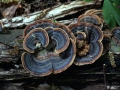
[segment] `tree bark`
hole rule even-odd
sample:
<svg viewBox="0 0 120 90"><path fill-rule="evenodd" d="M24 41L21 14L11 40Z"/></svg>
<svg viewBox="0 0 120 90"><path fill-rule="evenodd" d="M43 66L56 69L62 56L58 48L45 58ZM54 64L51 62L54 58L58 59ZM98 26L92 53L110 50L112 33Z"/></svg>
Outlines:
<svg viewBox="0 0 120 90"><path fill-rule="evenodd" d="M72 15L78 12L88 9L89 6L90 8L93 4L94 6L94 2L89 2L79 1L75 0L77 1L73 1L68 4L64 5L65 4L59 5L57 5L50 8L44 9L44 10L29 14L29 16L28 14L29 18L27 16L23 15L22 16L14 17L11 19L11 22L5 22L8 20L4 19L0 20L3 22L5 28L9 28L24 27L22 26L27 25L36 21L36 20L48 18L46 19L54 19L52 18L56 19L60 19L70 15ZM94 7L94 8L96 7L100 7L101 5L101 0L99 0L95 6ZM65 24L66 22L67 24L67 22L63 20L64 21L60 21L63 22ZM69 23L71 23L70 21Z"/></svg>

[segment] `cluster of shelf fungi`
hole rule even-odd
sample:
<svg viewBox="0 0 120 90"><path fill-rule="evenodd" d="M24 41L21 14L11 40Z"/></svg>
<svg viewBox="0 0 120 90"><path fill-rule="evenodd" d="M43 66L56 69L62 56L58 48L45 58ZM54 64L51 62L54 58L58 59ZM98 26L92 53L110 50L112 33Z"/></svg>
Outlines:
<svg viewBox="0 0 120 90"><path fill-rule="evenodd" d="M21 57L23 67L26 70L31 74L37 76L46 76L52 73L56 74L66 70L69 67L74 63L76 65L82 65L91 64L95 62L101 55L103 50L102 39L103 39L103 35L102 31L98 25L102 24L101 19L95 14L85 14L79 16L77 22L73 24L71 24L67 26L63 24L61 24L57 22L51 22L53 21L47 19L43 20L39 20L29 25L24 29L23 34L23 48L28 52L23 53ZM17 54L17 49L15 48L13 49L16 49L16 53L14 50L13 54ZM12 51L8 50L8 53L12 53Z"/></svg>
<svg viewBox="0 0 120 90"><path fill-rule="evenodd" d="M18 36L15 38L10 37L12 36L6 35L5 37L8 36L7 40L11 38L12 42L7 42L1 39L0 44L0 69L1 67L0 74L0 79L3 80L12 80L24 78L29 78L37 76L38 77L42 77L41 80L45 80L49 82L49 80L55 79L54 82L57 82L57 77L63 79L65 79L60 77L65 75L69 78L65 81L68 83L67 81L68 80L76 74L76 79L78 75L84 78L86 77L82 76L83 75L89 76L88 74L92 75L92 74L96 75L96 69L97 70L101 72L97 72L98 74L103 76L103 69L102 65L105 64L109 67L110 65L110 70L108 67L106 70L107 74L108 72L107 78L111 79L111 75L109 78L109 73L118 74L117 70L119 70L119 68L120 62L118 61L119 57L119 51L115 51L114 47L119 47L120 39L119 41L120 31L120 27L116 27L110 32L106 31L107 25L105 28L105 23L102 15L102 11L100 10L91 9L89 10L88 10L83 14L78 17L76 21L72 22L68 25L48 19L41 19L32 23L32 24L27 25L23 31L23 35ZM116 69L115 73L111 71L110 73L111 68L112 70ZM0 31L2 31L3 27L1 23L1 26ZM80 80L76 80L76 82L83 82ZM93 73L88 69L92 69L94 73ZM4 34L2 32L1 36L3 34L3 38L4 38ZM56 74L56 79L55 77L53 74ZM12 29L11 31L11 35L12 35ZM92 79L96 80L97 76L96 78ZM60 81L58 81L62 83L64 82ZM17 30L18 31L21 33L21 31ZM48 76L46 77L44 78L44 76Z"/></svg>
<svg viewBox="0 0 120 90"><path fill-rule="evenodd" d="M52 73L55 74L60 73L64 71L68 68L74 63L76 65L80 66L89 64L93 64L98 58L106 53L109 49L108 47L110 43L111 37L115 40L115 42L119 44L119 27L113 29L111 33L112 34L104 34L102 30L104 21L103 19L102 12L103 11L99 10L92 9L87 11L83 14L79 16L75 22L68 25L65 25L58 22L53 21L49 19L39 20L33 23L26 26L23 32L23 36L20 36L13 40L13 41L18 43L19 41L19 44L12 49L8 49L11 47L2 43L0 44L1 52L1 61L4 61L5 58L10 57L7 59L11 61L13 60L9 58L12 57L16 57L17 55L21 58L22 64L25 70L27 70L31 75L43 77L48 75ZM116 63L115 62L114 57L110 57L111 66L116 67ZM19 51L23 47L22 55Z"/></svg>

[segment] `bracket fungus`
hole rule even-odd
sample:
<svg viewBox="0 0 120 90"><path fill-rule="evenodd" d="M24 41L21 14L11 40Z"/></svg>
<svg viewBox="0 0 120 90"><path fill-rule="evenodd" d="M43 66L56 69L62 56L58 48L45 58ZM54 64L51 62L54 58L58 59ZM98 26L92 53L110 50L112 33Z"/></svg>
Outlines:
<svg viewBox="0 0 120 90"><path fill-rule="evenodd" d="M63 52L59 54L59 57L51 57L50 60L54 69L53 73L55 73L53 74L59 73L66 70L66 69L72 65L74 60L76 56L76 46L73 40L71 39L70 38L70 43L67 49Z"/></svg>
<svg viewBox="0 0 120 90"><path fill-rule="evenodd" d="M76 65L80 65L91 64L95 62L101 55L103 50L103 46L101 40L102 42L103 36L102 30L99 27L92 24L84 23L75 23L77 24L72 24L68 26L76 37L77 39L76 43L77 51L77 55L74 62ZM84 35L85 33L86 35L86 36ZM78 46L81 45L81 47ZM78 32L83 32L81 33Z"/></svg>
<svg viewBox="0 0 120 90"><path fill-rule="evenodd" d="M100 19L97 15L93 14L82 14L84 15L80 15L78 18L78 24L79 22L83 22L90 23L96 25L101 25L101 20Z"/></svg>
<svg viewBox="0 0 120 90"><path fill-rule="evenodd" d="M112 32L111 30L112 38L110 44L110 51L115 54L120 54L120 27L117 27L113 28Z"/></svg>
<svg viewBox="0 0 120 90"><path fill-rule="evenodd" d="M70 43L67 49L63 52L59 54L55 52L48 52L44 54L38 54L36 55L28 53L24 52L26 53L23 53L21 58L23 67L30 72L30 74L37 76L44 77L42 76L46 76L52 73L56 74L66 70L73 62L75 58L76 54L76 49L75 44L72 39L70 39Z"/></svg>
<svg viewBox="0 0 120 90"><path fill-rule="evenodd" d="M116 43L120 45L120 27L116 27L112 30L111 34L113 35L113 39L117 42Z"/></svg>
<svg viewBox="0 0 120 90"><path fill-rule="evenodd" d="M47 46L49 43L49 37L47 33L44 29L40 28L35 28L35 29L29 32L25 37L23 41L23 48L27 51L31 53L34 53L36 48L38 47L42 47L40 46L44 47L48 47ZM38 45L39 43L39 46Z"/></svg>
<svg viewBox="0 0 120 90"><path fill-rule="evenodd" d="M97 10L95 9L91 9L87 10L84 14L91 14Z"/></svg>
<svg viewBox="0 0 120 90"><path fill-rule="evenodd" d="M27 52L23 53L21 58L23 67L30 72L30 74L37 76L46 76L52 73L56 74L66 70L73 62L75 58L76 54L76 50L75 39L74 35L69 28L65 25L57 23L55 23L50 20L46 20L48 19L44 20L41 20L37 21L32 24L29 25L24 29L23 34L24 39L23 42L23 47ZM37 46L39 46L37 50L36 49ZM37 45L38 44L40 45ZM43 49L40 49L41 48Z"/></svg>
<svg viewBox="0 0 120 90"><path fill-rule="evenodd" d="M89 48L89 45L86 40L86 34L83 32L77 31L76 33L77 37L76 35L77 43L76 41L77 53L75 53L79 56L83 56L86 55L89 50L90 46Z"/></svg>
<svg viewBox="0 0 120 90"><path fill-rule="evenodd" d="M58 27L56 28L60 28L64 30L69 36L70 39L71 37L74 41L75 43L76 41L76 39L74 35L71 31L66 25L58 23L56 23Z"/></svg>
<svg viewBox="0 0 120 90"><path fill-rule="evenodd" d="M53 27L53 24L51 20L46 19L44 20L40 20L28 25L24 30L23 33L23 37L24 37L32 30L36 28L43 28L43 29L47 27L51 27L49 26Z"/></svg>
<svg viewBox="0 0 120 90"><path fill-rule="evenodd" d="M93 14L99 16L101 18L103 18L102 11L103 10L91 9L89 10L88 10L84 13L85 15L88 14Z"/></svg>
<svg viewBox="0 0 120 90"><path fill-rule="evenodd" d="M86 39L86 34L83 32L77 31L79 32L76 32L77 35L77 39L84 40Z"/></svg>
<svg viewBox="0 0 120 90"><path fill-rule="evenodd" d="M57 23L52 22L50 19L45 19L43 20L39 20L29 25L24 29L23 33L23 37L25 37L27 34L28 33L35 28L43 28L44 29L48 27L55 28L60 28L64 30L69 36L71 38L75 41L76 41L74 35L73 34L67 26L63 24Z"/></svg>
<svg viewBox="0 0 120 90"><path fill-rule="evenodd" d="M45 29L48 33L49 37L55 41L56 42L56 46L55 51L56 53L60 53L64 51L68 48L70 40L69 41L69 36L68 35L63 29L59 28L54 28L54 29L49 27Z"/></svg>
<svg viewBox="0 0 120 90"><path fill-rule="evenodd" d="M50 60L49 62L49 58L44 60L40 60L36 58L35 58L34 54L26 53L26 52L22 54L22 59L21 57L22 63L22 64L25 70L29 71L31 75L38 76L44 76L48 75L52 73L52 66Z"/></svg>

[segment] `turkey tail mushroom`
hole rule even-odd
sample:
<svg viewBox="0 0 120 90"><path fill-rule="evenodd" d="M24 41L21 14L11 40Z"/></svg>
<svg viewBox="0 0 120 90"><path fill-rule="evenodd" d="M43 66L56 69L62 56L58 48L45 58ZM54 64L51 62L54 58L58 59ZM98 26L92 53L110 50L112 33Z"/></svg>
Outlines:
<svg viewBox="0 0 120 90"><path fill-rule="evenodd" d="M41 60L36 58L35 55L28 53L24 52L26 53L23 53L21 58L22 62L22 64L25 70L29 71L31 75L43 77L43 76L47 76L47 75L51 74L53 69L52 68L51 62L49 60L49 58L48 58L44 60L45 59Z"/></svg>
<svg viewBox="0 0 120 90"><path fill-rule="evenodd" d="M56 23L58 27L59 28L63 29L68 35L68 36L74 40L75 43L76 41L76 39L74 35L71 31L66 25L58 23Z"/></svg>
<svg viewBox="0 0 120 90"><path fill-rule="evenodd" d="M24 39L23 42L23 46L25 50L29 52L30 53L23 53L21 58L23 67L30 72L30 74L41 77L46 76L52 73L56 74L66 70L67 68L71 66L75 58L76 54L76 47L75 42L76 44L76 39L74 36L74 35L67 26L62 24L56 23L54 23L50 20L39 20L32 24L27 26L24 31L23 34ZM38 49L37 53L36 51L35 53L36 47L37 46L39 46L44 49ZM37 43L39 44L41 45L37 45ZM33 54L30 54L31 53Z"/></svg>
<svg viewBox="0 0 120 90"><path fill-rule="evenodd" d="M64 52L60 53L59 57L50 57L50 60L52 64L54 70L53 73L55 74L60 73L64 71L72 65L76 56L76 47L75 42L71 39L70 38L70 43L68 47Z"/></svg>
<svg viewBox="0 0 120 90"><path fill-rule="evenodd" d="M23 33L23 37L24 37L32 30L36 28L43 28L43 29L47 27L53 27L54 26L51 20L47 19L43 20L39 20L33 23L28 25L24 30Z"/></svg>
<svg viewBox="0 0 120 90"><path fill-rule="evenodd" d="M86 34L83 32L78 31L77 33L76 31L77 37L76 38L81 40L85 40L86 38Z"/></svg>
<svg viewBox="0 0 120 90"><path fill-rule="evenodd" d="M84 15L80 15L78 18L78 23L83 22L84 22L96 25L101 25L101 21L99 17L97 15L91 14L82 14Z"/></svg>
<svg viewBox="0 0 120 90"><path fill-rule="evenodd" d="M69 26L68 26L74 34L75 35L77 34L76 38L77 37L78 39L79 35L79 34L76 33L79 32L84 32L86 35L87 37L86 30L88 31L89 38L88 36L89 39L85 39L87 40L85 41L90 43L87 43L83 46L87 46L83 48L87 48L88 53L85 49L80 50L82 49L79 50L78 46L75 47L77 47L77 51L80 51L85 50L86 54L82 54L84 55L82 56L77 55L75 61L73 62L77 65L80 65L91 64L95 62L101 55L103 50L103 46L101 40L102 42L103 37L103 33L101 29L99 27L92 24L84 23L75 23L77 24L72 24ZM76 45L80 45L78 44L76 43ZM89 48L87 47L89 44ZM86 28L87 26L87 30Z"/></svg>
<svg viewBox="0 0 120 90"><path fill-rule="evenodd" d="M89 9L91 10L87 10L84 14L86 15L87 14L92 14L96 15L100 18L102 23L104 23L104 18L103 17L102 10L93 9Z"/></svg>
<svg viewBox="0 0 120 90"><path fill-rule="evenodd" d="M112 37L116 42L116 43L120 45L120 27L115 27L111 32L111 33L113 37Z"/></svg>
<svg viewBox="0 0 120 90"><path fill-rule="evenodd" d="M109 49L112 53L116 54L120 54L120 47L119 49L120 45L120 27L116 27L112 29L114 30L111 31L112 36L110 44L110 48Z"/></svg>
<svg viewBox="0 0 120 90"><path fill-rule="evenodd" d="M49 43L49 37L47 33L44 29L39 28L35 28L35 29L29 32L25 37L23 41L23 48L27 51L31 53L34 53L36 48L39 47L47 47Z"/></svg>
<svg viewBox="0 0 120 90"><path fill-rule="evenodd" d="M42 55L37 56L37 58L34 54L26 53L26 52L22 54L21 61L22 59L22 64L24 68L25 69L30 72L31 75L43 77L44 76L46 76L52 73L56 74L59 73L63 72L64 71L69 67L71 66L75 58L76 54L76 46L73 40L71 39L70 38L70 43L68 47L65 51L60 54L58 54L55 52L47 52L46 54Z"/></svg>
<svg viewBox="0 0 120 90"><path fill-rule="evenodd" d="M63 29L59 28L54 28L54 29L49 27L45 29L48 33L49 37L54 40L55 40L56 44L55 52L58 53L60 53L64 51L68 48L70 40L69 41L69 36L68 35Z"/></svg>
<svg viewBox="0 0 120 90"><path fill-rule="evenodd" d="M25 28L23 33L23 37L25 37L27 34L28 33L35 28L43 28L43 29L51 27L52 28L60 28L64 30L68 35L68 36L74 40L75 41L76 41L74 35L73 34L67 26L59 23L55 23L48 19L44 19L46 20L39 20L29 25Z"/></svg>

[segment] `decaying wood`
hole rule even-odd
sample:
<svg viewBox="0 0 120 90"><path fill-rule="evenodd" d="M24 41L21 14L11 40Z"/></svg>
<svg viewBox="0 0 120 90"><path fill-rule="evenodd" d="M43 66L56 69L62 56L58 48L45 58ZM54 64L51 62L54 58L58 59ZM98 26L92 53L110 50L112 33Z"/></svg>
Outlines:
<svg viewBox="0 0 120 90"><path fill-rule="evenodd" d="M18 60L17 56L16 58L14 57L10 57L10 56L7 58L3 57L5 58L0 58L0 62L17 62Z"/></svg>
<svg viewBox="0 0 120 90"><path fill-rule="evenodd" d="M80 78L85 82L89 81L93 81L100 80L99 76L101 77L104 82L103 71L103 63L107 64L106 65L106 79L111 78L111 75L115 75L115 79L116 78L120 77L119 74L120 74L119 69L120 63L119 61L120 57L118 54L115 58L116 63L117 67L115 68L114 68L111 66L109 58L105 58L105 56L103 60L103 58L101 58L94 63L95 64L84 66L77 66L73 65L65 71L59 74L55 74L55 75L52 74L48 76L46 76L46 78L51 79L55 79L60 80L60 78L65 79L66 79L66 77L70 79L71 78L75 79L79 78L80 80ZM9 70L5 70L0 67L1 68L0 71L0 80L12 80L10 79L14 80L17 79L32 78L38 78L40 77L37 77L30 75L28 71L24 70L21 64L12 63L14 64L11 64L15 67L13 68L9 68ZM90 77L86 79L85 75L86 76L93 76L91 77ZM44 77L40 78L43 79L42 78L44 79ZM9 64L8 62L7 64Z"/></svg>
<svg viewBox="0 0 120 90"><path fill-rule="evenodd" d="M66 16L73 14L79 11L83 10L83 7L85 10L85 6L87 10L89 5L90 6L94 4L94 2L90 2L78 1L74 1L72 2L68 3L70 4L64 5L65 4L55 6L51 8L45 9L44 10L29 14L29 17L26 17L25 15L12 18L11 21L11 23L6 22L6 19L4 19L0 20L4 23L4 27L6 28L10 27L8 28L13 27L13 28L17 27L22 27L23 25L27 25L34 22L36 19L36 18L41 19L47 18L50 19L54 18L55 19L59 19ZM97 4L98 8L101 4L101 1L100 0Z"/></svg>
<svg viewBox="0 0 120 90"><path fill-rule="evenodd" d="M103 71L102 65L105 64L106 64L106 78L108 79L112 78L110 76L112 75L116 75L115 78L119 77L119 71L120 61L119 63L120 56L115 58L116 66L116 68L114 68L111 66L109 58L101 58L96 62L92 65L82 66L77 66L73 65L68 69L62 73L54 75L53 74L49 76L45 77L46 80L62 80L64 79L64 82L68 82L70 80L81 82L94 81L100 80L101 79L96 75L100 75L101 78L102 76L101 80L103 80ZM42 19L46 18L51 19L60 19L66 16L68 16L76 13L84 9L89 9L87 8L95 3L93 2L86 3L82 1L73 1L68 4L64 5L60 5L52 7L53 8L48 8L44 10L29 14L29 17L25 16L25 15L12 18L10 23L6 22L6 19L2 19L1 21L3 22L5 28L15 28L22 27L25 25L27 25L34 22L37 19ZM0 60L1 64L7 63L8 64L12 62L12 67L9 68L9 70L5 70L0 64L0 80L13 80L17 79L34 78L34 79L39 77L37 77L30 75L28 71L24 70L21 64L21 55L24 50L20 47L18 46L19 48L19 55L13 56L3 56L5 57L0 56ZM15 41L15 38L19 36L22 36L24 27L23 29L14 29L8 30L11 32L7 34L0 34L0 42L4 43L13 47L17 45ZM65 20L61 20L58 22L65 24L75 23L76 22L76 18L72 18L74 19ZM101 4L101 3L100 0L97 4L98 8ZM115 71L113 70L116 69L116 71L115 72L111 72L111 70ZM90 77L86 79L87 76L93 76L91 77ZM21 44L20 46L22 45L22 43L18 43ZM43 78L40 78L42 80ZM6 66L7 68L7 65ZM109 78L108 76L109 75Z"/></svg>
<svg viewBox="0 0 120 90"><path fill-rule="evenodd" d="M7 34L0 34L0 42L5 43L3 44L9 45L14 47L15 43L14 41L16 41L14 39L19 36L23 34L23 29L13 29L9 30L11 32Z"/></svg>

